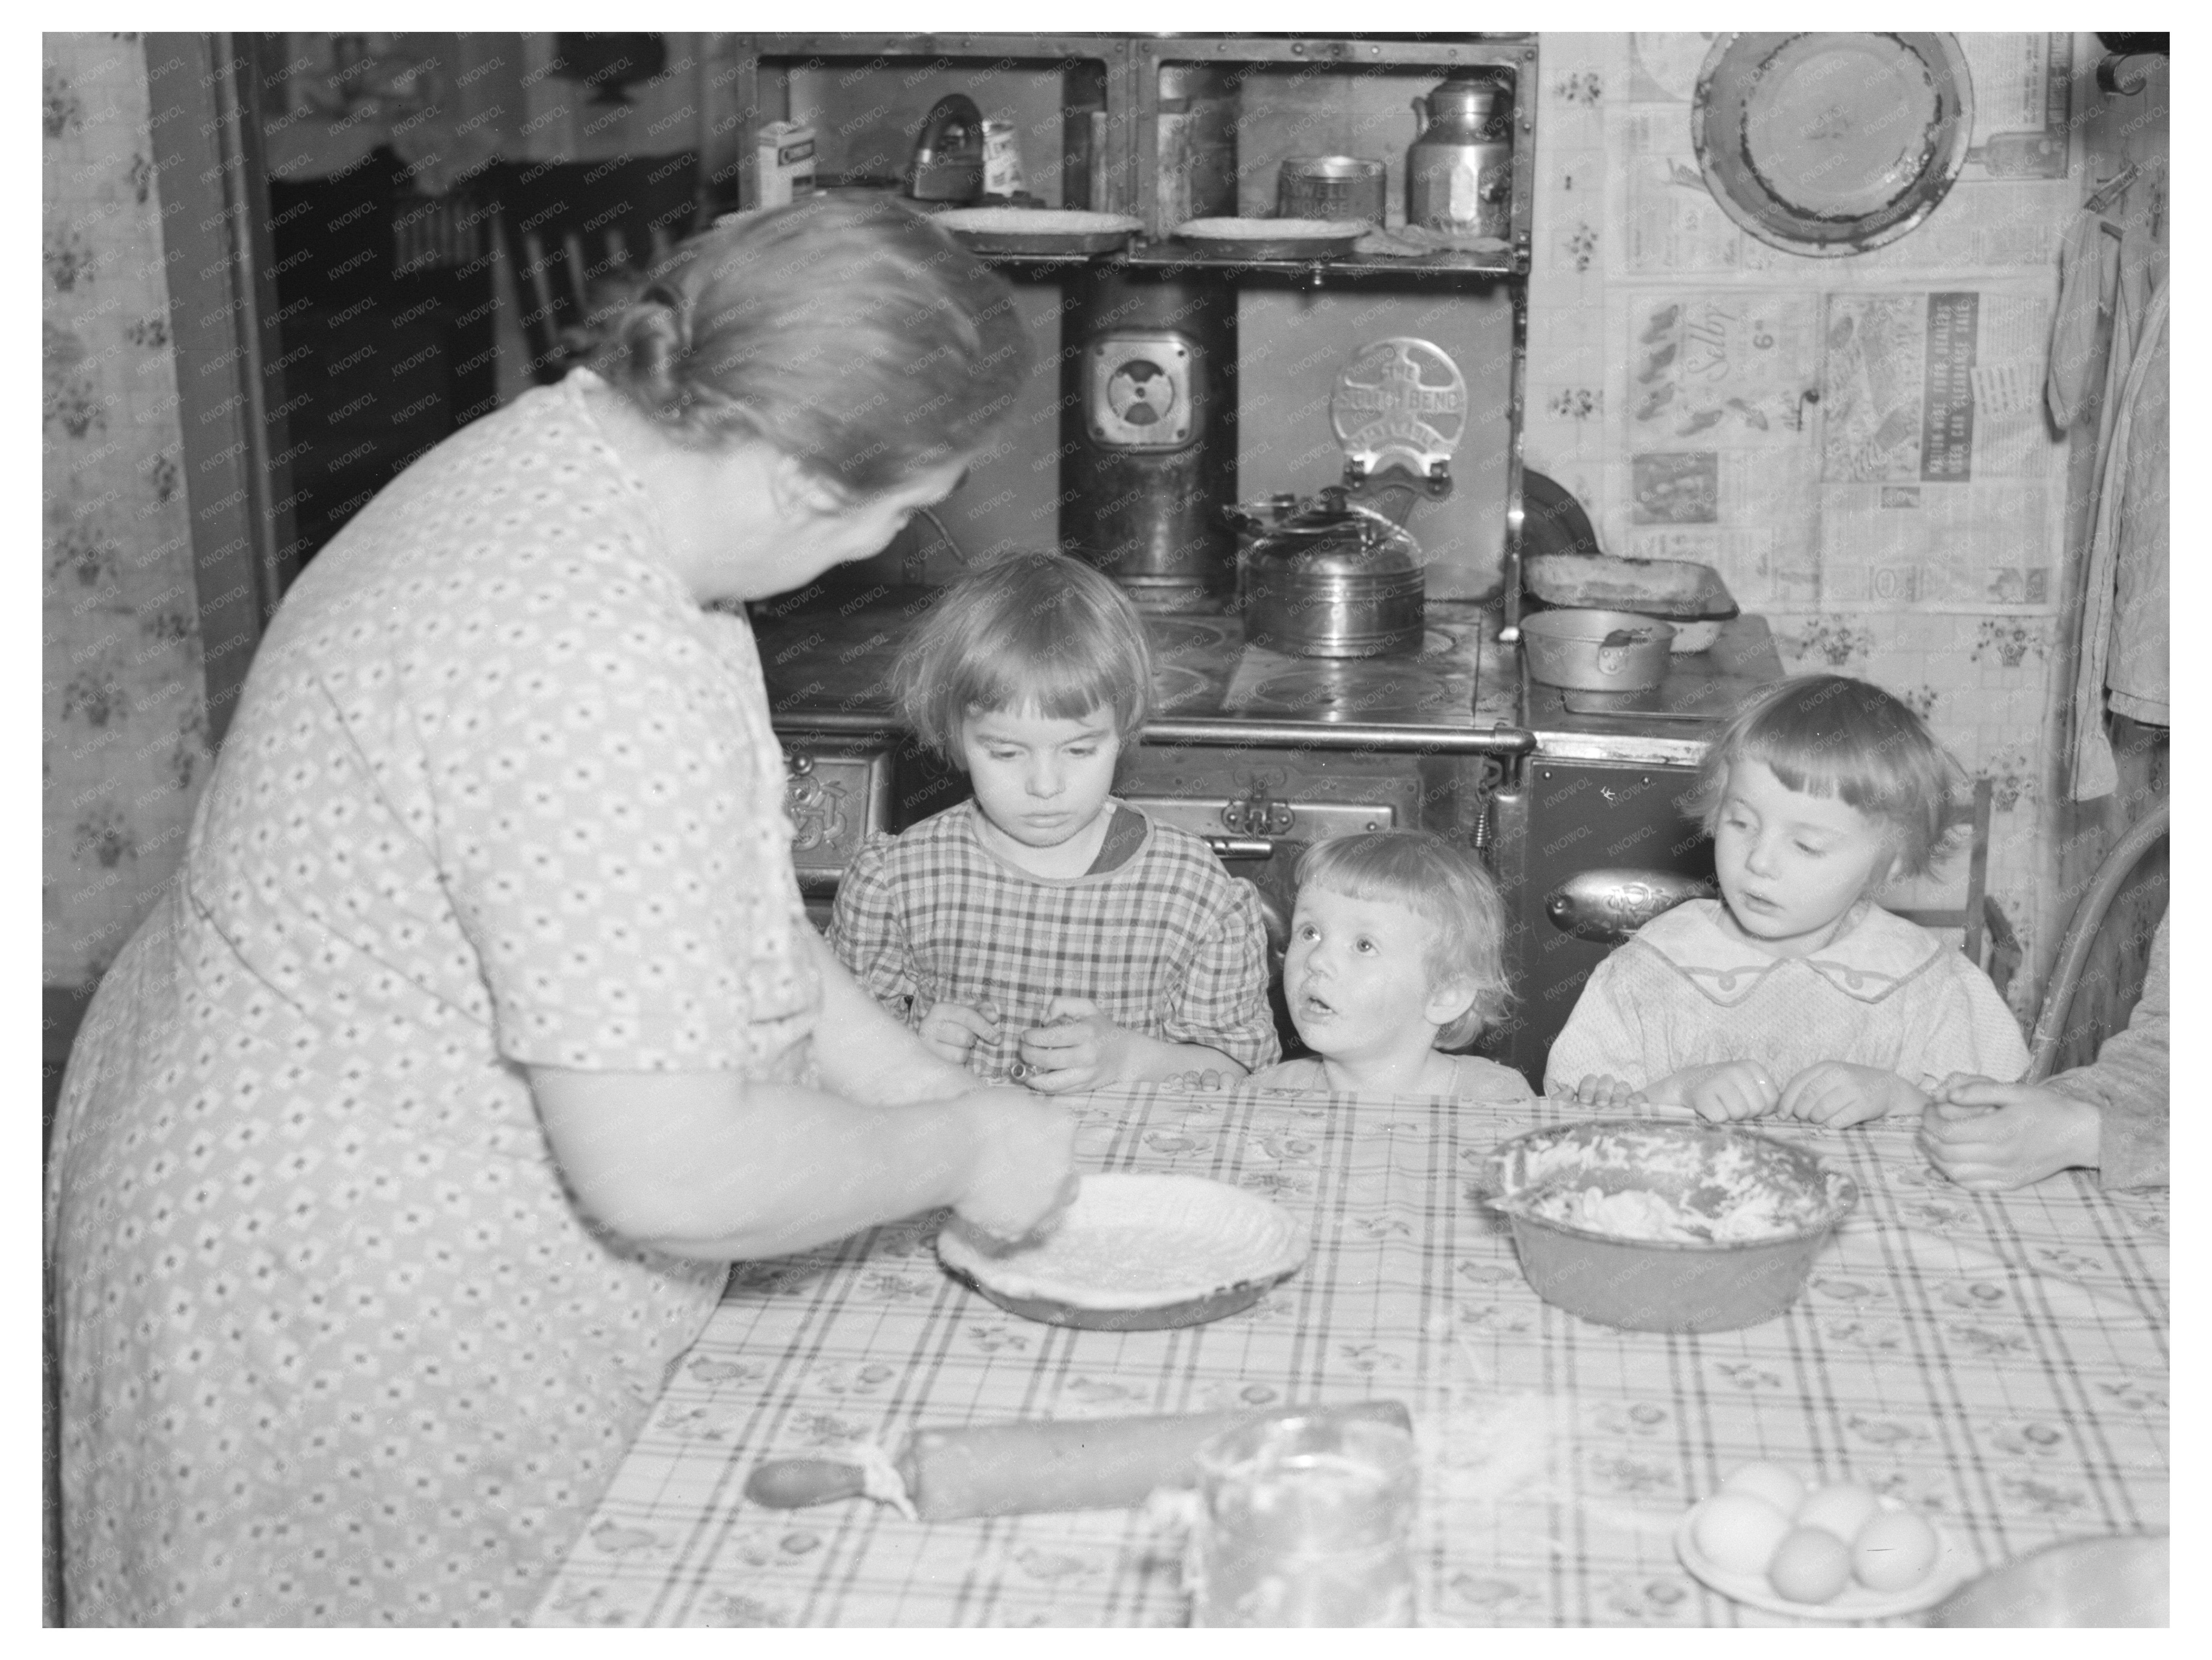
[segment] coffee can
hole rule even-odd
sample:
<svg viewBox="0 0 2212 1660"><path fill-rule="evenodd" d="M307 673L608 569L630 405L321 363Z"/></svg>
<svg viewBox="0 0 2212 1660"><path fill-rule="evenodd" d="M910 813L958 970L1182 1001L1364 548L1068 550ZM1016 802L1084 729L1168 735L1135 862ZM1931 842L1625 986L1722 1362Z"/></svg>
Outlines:
<svg viewBox="0 0 2212 1660"><path fill-rule="evenodd" d="M1380 225L1384 222L1386 195L1386 167L1380 161L1342 155L1287 157L1280 165L1278 178L1278 215L1282 217L1346 221L1358 219Z"/></svg>
<svg viewBox="0 0 2212 1660"><path fill-rule="evenodd" d="M984 167L982 192L988 196L1012 197L1025 191L1026 182L1019 149L1018 131L1013 122L1000 120L986 120L983 128Z"/></svg>

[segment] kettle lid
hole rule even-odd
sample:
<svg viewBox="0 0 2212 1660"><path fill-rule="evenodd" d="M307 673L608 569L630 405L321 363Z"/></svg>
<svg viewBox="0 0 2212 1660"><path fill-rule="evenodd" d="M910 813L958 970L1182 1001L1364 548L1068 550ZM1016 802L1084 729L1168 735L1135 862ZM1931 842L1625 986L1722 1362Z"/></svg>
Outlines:
<svg viewBox="0 0 2212 1660"><path fill-rule="evenodd" d="M1278 496L1270 502L1268 516L1242 508L1231 515L1245 528L1259 537L1254 553L1304 554L1324 549L1352 548L1365 551L1399 546L1418 557L1418 544L1407 532L1382 514L1350 501L1348 489L1339 483L1323 487L1312 499Z"/></svg>
<svg viewBox="0 0 2212 1660"><path fill-rule="evenodd" d="M1473 70L1445 79L1432 88L1428 95L1432 108L1456 107L1460 112L1474 119L1492 118L1510 113L1514 100L1510 81L1479 70Z"/></svg>

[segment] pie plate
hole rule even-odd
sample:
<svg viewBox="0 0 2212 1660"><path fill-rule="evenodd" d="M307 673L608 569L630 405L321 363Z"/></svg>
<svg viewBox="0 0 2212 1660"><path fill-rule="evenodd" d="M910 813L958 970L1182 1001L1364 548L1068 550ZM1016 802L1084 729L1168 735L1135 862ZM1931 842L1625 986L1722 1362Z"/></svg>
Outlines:
<svg viewBox="0 0 2212 1660"><path fill-rule="evenodd" d="M1142 228L1142 222L1129 216L1077 210L1006 208L951 209L935 215L933 221L972 251L985 253L1048 255L1093 254L1119 250Z"/></svg>
<svg viewBox="0 0 2212 1660"><path fill-rule="evenodd" d="M956 1219L938 1234L937 1252L945 1270L1011 1313L1044 1323L1103 1330L1147 1330L1200 1324L1241 1311L1304 1264L1309 1251L1308 1232L1297 1219L1268 1200L1218 1182L1186 1175L1111 1173L1085 1176L1077 1199L1048 1235L1003 1250L987 1250Z"/></svg>
<svg viewBox="0 0 2212 1660"><path fill-rule="evenodd" d="M1942 200L1965 166L1972 124L1972 88L1966 61L1953 37L1942 33L1774 33L1722 34L1700 70L1692 113L1692 141L1706 183L1722 208L1743 229L1785 252L1815 255L1850 255L1885 245L1921 224Z"/></svg>
<svg viewBox="0 0 2212 1660"><path fill-rule="evenodd" d="M1894 1592L1878 1592L1853 1581L1826 1603L1806 1603L1779 1596L1763 1574L1741 1574L1719 1566L1698 1547L1693 1537L1694 1526L1705 1500L1686 1510L1674 1531L1675 1552L1687 1571L1706 1586L1732 1599L1766 1611L1815 1620L1844 1622L1893 1618L1926 1609L1943 1599L1978 1570L1949 1535L1934 1518L1926 1518L1937 1540L1937 1555L1927 1575L1917 1584ZM1885 1512L1905 1508L1899 1500L1885 1496L1878 1500Z"/></svg>
<svg viewBox="0 0 2212 1660"><path fill-rule="evenodd" d="M1203 255L1248 261L1328 258L1350 253L1359 240L1375 228L1368 222L1218 217L1187 221L1175 227L1172 235Z"/></svg>

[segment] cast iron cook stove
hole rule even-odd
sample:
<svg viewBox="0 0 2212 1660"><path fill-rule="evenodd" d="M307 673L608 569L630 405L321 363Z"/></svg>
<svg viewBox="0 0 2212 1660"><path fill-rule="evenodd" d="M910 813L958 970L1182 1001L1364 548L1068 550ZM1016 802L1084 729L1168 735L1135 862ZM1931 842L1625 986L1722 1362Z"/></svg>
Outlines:
<svg viewBox="0 0 2212 1660"><path fill-rule="evenodd" d="M1244 645L1240 623L1233 616L1146 615L1144 621L1155 659L1154 719L1219 724L1214 739L1236 746L1251 722L1405 727L1477 734L1477 688L1483 671L1484 631L1476 609L1439 600L1418 656L1360 660L1307 659ZM810 609L755 621L770 701L780 730L858 733L895 730L885 681L900 640L928 604L927 592L900 605L882 600L847 612ZM1424 749L1431 745L1384 740L1384 747ZM1202 741L1179 731L1182 742Z"/></svg>

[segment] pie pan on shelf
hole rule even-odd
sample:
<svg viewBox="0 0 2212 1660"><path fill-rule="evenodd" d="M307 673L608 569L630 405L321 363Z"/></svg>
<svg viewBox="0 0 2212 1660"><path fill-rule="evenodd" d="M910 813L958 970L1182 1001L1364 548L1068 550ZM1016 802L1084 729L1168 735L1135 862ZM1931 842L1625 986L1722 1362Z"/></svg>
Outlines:
<svg viewBox="0 0 2212 1660"><path fill-rule="evenodd" d="M989 254L1090 255L1117 251L1142 227L1141 222L1129 216L1070 210L1006 208L957 208L934 214L933 220L973 252Z"/></svg>
<svg viewBox="0 0 2212 1660"><path fill-rule="evenodd" d="M1206 257L1249 261L1331 258L1352 252L1357 242L1374 228L1365 221L1216 217L1190 220L1175 227L1173 236Z"/></svg>

